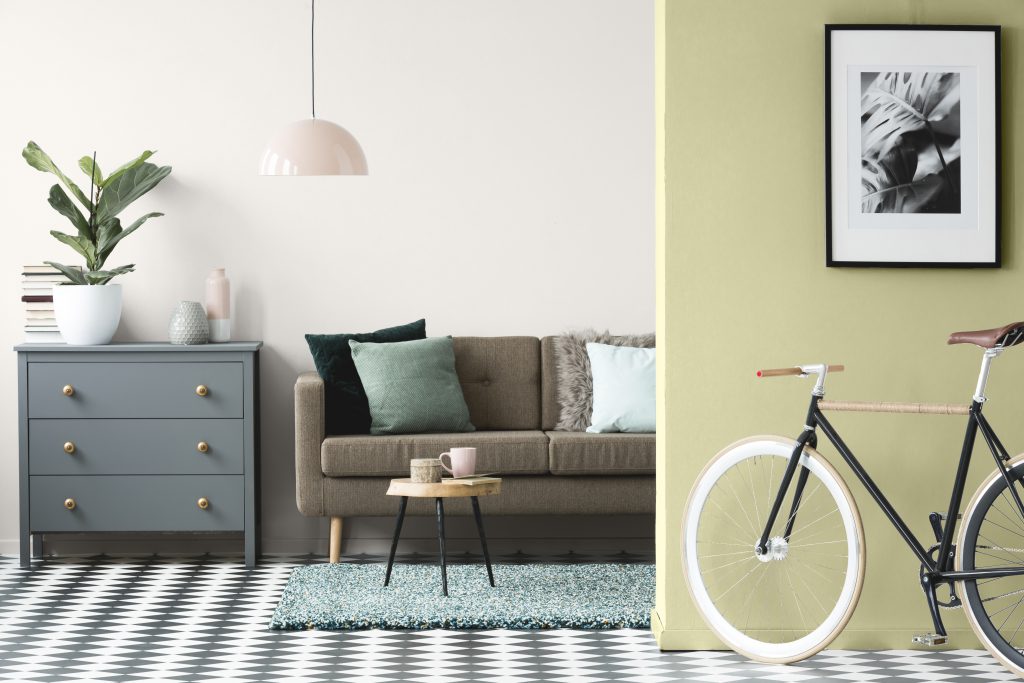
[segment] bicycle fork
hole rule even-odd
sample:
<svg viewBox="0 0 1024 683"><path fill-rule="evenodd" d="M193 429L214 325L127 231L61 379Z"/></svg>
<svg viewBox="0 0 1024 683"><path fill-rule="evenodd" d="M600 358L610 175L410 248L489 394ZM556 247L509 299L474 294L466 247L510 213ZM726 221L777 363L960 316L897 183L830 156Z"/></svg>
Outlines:
<svg viewBox="0 0 1024 683"><path fill-rule="evenodd" d="M805 428L798 438L784 474L775 500L769 513L764 530L755 548L755 554L760 556L768 552L769 539L777 518L794 475L797 475L797 481L784 532L783 539L788 543L790 539L810 470L805 467L801 468L798 476L796 472L805 446L817 447L816 422L814 415L818 396L814 396L809 410Z"/></svg>

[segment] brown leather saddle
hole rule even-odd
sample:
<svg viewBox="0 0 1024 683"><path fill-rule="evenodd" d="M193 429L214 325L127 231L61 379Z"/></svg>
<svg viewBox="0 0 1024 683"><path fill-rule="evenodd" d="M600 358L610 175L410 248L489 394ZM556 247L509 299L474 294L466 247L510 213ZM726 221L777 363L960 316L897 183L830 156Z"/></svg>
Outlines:
<svg viewBox="0 0 1024 683"><path fill-rule="evenodd" d="M1016 345L1024 341L1024 322L1015 322L996 328L983 330L954 332L949 337L947 344L958 344L967 343L988 349L999 347L1005 348Z"/></svg>

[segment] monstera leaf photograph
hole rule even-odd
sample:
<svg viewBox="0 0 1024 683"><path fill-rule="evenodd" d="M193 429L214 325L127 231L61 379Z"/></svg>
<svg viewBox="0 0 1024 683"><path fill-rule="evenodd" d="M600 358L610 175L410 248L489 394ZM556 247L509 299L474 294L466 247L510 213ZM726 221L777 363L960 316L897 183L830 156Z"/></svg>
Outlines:
<svg viewBox="0 0 1024 683"><path fill-rule="evenodd" d="M865 72L861 73L862 213L928 213L957 214L961 213L960 170L960 74L955 72L923 71Z"/></svg>
<svg viewBox="0 0 1024 683"><path fill-rule="evenodd" d="M999 267L1001 263L1001 27L986 25L929 25L829 24L825 26L825 260L827 267L911 267L960 268Z"/></svg>

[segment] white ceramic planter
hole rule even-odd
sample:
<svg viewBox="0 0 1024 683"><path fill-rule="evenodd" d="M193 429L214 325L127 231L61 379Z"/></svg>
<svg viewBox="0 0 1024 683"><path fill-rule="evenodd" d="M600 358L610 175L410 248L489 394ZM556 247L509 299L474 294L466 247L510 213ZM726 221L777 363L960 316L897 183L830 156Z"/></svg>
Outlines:
<svg viewBox="0 0 1024 683"><path fill-rule="evenodd" d="M107 284L105 285L65 285L55 286L53 292L55 315L58 327L65 342L72 345L101 345L109 343L117 329L120 319L122 307L122 290L120 284Z"/></svg>

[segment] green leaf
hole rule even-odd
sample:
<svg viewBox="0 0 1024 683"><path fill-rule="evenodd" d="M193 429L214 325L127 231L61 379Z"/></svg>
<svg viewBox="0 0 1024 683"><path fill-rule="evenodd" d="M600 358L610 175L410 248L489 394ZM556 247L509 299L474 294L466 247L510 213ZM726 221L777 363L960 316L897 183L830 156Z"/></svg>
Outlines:
<svg viewBox="0 0 1024 683"><path fill-rule="evenodd" d="M138 166L144 162L153 155L155 151L146 150L136 158L119 167L104 180L100 183L100 187L104 187L118 178L125 172Z"/></svg>
<svg viewBox="0 0 1024 683"><path fill-rule="evenodd" d="M100 187L103 185L103 176L98 164L94 164L92 156L83 156L79 161L79 166L84 173L90 178L91 182Z"/></svg>
<svg viewBox="0 0 1024 683"><path fill-rule="evenodd" d="M114 218L100 226L97 244L98 266L102 267L103 263L120 241L136 230L150 218L165 215L159 212L151 212L139 218L126 228L122 229L119 219Z"/></svg>
<svg viewBox="0 0 1024 683"><path fill-rule="evenodd" d="M33 141L29 141L22 153L28 164L34 168L40 171L53 173L61 182L88 211L94 210L91 201L70 179L66 177L43 150Z"/></svg>
<svg viewBox="0 0 1024 683"><path fill-rule="evenodd" d="M51 230L50 234L59 241L71 247L86 259L87 267L91 269L95 264L95 246L93 242L83 237L77 237L65 234L55 230Z"/></svg>
<svg viewBox="0 0 1024 683"><path fill-rule="evenodd" d="M87 271L84 275L89 284L98 285L105 284L115 277L124 274L134 271L134 264L130 264L112 269Z"/></svg>
<svg viewBox="0 0 1024 683"><path fill-rule="evenodd" d="M102 223L117 215L126 207L153 188L169 174L172 170L170 166L160 167L147 163L142 163L137 166L126 170L115 179L112 175L106 182L97 207L97 222Z"/></svg>
<svg viewBox="0 0 1024 683"><path fill-rule="evenodd" d="M45 261L46 264L58 270L66 276L74 285L85 285L89 284L80 268L67 266L51 261Z"/></svg>
<svg viewBox="0 0 1024 683"><path fill-rule="evenodd" d="M119 219L115 217L99 225L97 231L96 247L97 259L96 263L94 264L96 268L102 268L104 263L123 232Z"/></svg>
<svg viewBox="0 0 1024 683"><path fill-rule="evenodd" d="M56 184L51 187L48 202L56 211L67 218L75 227L80 235L92 240L92 230L84 216L59 185Z"/></svg>

